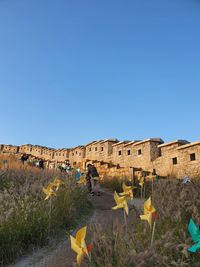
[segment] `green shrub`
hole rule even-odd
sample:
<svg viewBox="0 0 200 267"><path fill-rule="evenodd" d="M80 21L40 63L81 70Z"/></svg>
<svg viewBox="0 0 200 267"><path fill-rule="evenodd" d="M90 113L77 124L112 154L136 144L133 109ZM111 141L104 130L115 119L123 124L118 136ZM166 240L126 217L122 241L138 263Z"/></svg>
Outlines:
<svg viewBox="0 0 200 267"><path fill-rule="evenodd" d="M26 251L32 247L42 246L48 243L49 237L51 237L61 230L64 232L73 228L80 220L83 216L88 215L91 208L87 200L87 194L85 189L76 185L75 178L69 178L66 176L59 173L44 170L40 170L28 167L23 169L9 169L4 176L4 179L9 186L0 187L0 266L11 262ZM56 197L44 201L45 196L42 190L43 186L45 187L57 177L59 176L64 182L56 193ZM0 184L6 184L4 182Z"/></svg>

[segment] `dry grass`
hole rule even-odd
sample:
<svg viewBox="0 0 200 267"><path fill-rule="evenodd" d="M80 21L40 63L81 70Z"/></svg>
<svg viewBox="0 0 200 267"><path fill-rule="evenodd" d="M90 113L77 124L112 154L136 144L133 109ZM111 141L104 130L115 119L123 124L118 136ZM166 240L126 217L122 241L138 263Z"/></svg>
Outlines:
<svg viewBox="0 0 200 267"><path fill-rule="evenodd" d="M111 226L94 225L93 244L93 267L109 267L113 266L118 267L150 267L157 266L161 267L168 266L177 266L200 267L200 253L190 254L186 249L194 243L191 239L187 230L188 223L191 216L200 225L200 183L196 182L188 185L182 185L179 181L173 180L160 180L155 186L154 203L159 215L156 227L155 243L150 247L150 241L151 235L149 227L146 222L142 221L138 218L133 221L133 225L129 225L127 235L125 232L124 226L117 222L113 222Z"/></svg>
<svg viewBox="0 0 200 267"><path fill-rule="evenodd" d="M48 243L49 237L56 233L59 229L63 229L63 234L65 235L66 230L72 229L76 224L82 215L87 215L90 209L87 199L85 189L76 186L75 178L71 177L71 179L65 175L53 171L43 170L27 166L23 166L18 161L17 163L14 159L10 161L8 170L1 170L0 179L0 265L3 265L14 260L17 257L23 254L29 247L41 246ZM42 191L42 187L47 185L54 180L57 176L64 181L64 183L57 192L57 196L52 199L51 210L50 214L50 200L44 201L44 194Z"/></svg>

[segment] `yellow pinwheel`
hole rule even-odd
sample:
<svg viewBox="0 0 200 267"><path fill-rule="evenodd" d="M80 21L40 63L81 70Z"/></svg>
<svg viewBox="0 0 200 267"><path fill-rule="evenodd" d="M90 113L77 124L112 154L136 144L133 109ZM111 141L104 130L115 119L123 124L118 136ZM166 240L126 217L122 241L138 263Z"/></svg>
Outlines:
<svg viewBox="0 0 200 267"><path fill-rule="evenodd" d="M119 194L122 196L124 196L128 199L126 200L131 199L132 201L133 197L133 191L132 190L137 187L132 186L128 186L123 182L122 186L123 192Z"/></svg>
<svg viewBox="0 0 200 267"><path fill-rule="evenodd" d="M156 210L152 204L151 203L151 197L149 197L144 203L144 215L140 215L141 220L147 220L150 226L151 229L152 226L152 215Z"/></svg>
<svg viewBox="0 0 200 267"><path fill-rule="evenodd" d="M50 183L52 187L56 187L55 191L56 190L57 192L61 184L65 184L64 183L61 179L55 178L55 180L51 183Z"/></svg>
<svg viewBox="0 0 200 267"><path fill-rule="evenodd" d="M139 185L142 187L144 186L144 177L141 177L137 180L139 181Z"/></svg>
<svg viewBox="0 0 200 267"><path fill-rule="evenodd" d="M127 201L125 196L119 197L119 196L115 190L114 197L114 199L117 205L111 209L115 210L118 209L123 208L127 215L128 215L129 211Z"/></svg>
<svg viewBox="0 0 200 267"><path fill-rule="evenodd" d="M86 180L84 176L81 176L79 181L77 183L79 184L86 185Z"/></svg>
<svg viewBox="0 0 200 267"><path fill-rule="evenodd" d="M85 256L89 256L88 250L86 245L85 240L87 228L87 226L86 226L77 231L76 236L76 238L75 238L72 236L70 236L71 242L71 247L73 251L77 253L77 263L79 267L82 261Z"/></svg>
<svg viewBox="0 0 200 267"><path fill-rule="evenodd" d="M56 193L53 191L52 186L50 183L47 187L48 188L44 188L43 186L43 191L45 194L46 195L45 200L46 200L53 196L56 196Z"/></svg>
<svg viewBox="0 0 200 267"><path fill-rule="evenodd" d="M150 173L147 177L148 179L152 181L156 179L156 175L153 175L153 173Z"/></svg>

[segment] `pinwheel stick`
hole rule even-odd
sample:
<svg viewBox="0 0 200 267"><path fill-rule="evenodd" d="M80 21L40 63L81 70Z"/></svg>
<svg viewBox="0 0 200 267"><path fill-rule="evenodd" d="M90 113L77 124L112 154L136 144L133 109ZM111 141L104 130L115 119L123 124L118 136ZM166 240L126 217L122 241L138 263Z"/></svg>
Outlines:
<svg viewBox="0 0 200 267"><path fill-rule="evenodd" d="M50 198L49 203L50 203L49 206L49 231L50 233L51 224L51 220L52 206L52 198Z"/></svg>
<svg viewBox="0 0 200 267"><path fill-rule="evenodd" d="M89 260L89 267L92 267L92 259L91 254L90 252L88 256Z"/></svg>
<svg viewBox="0 0 200 267"><path fill-rule="evenodd" d="M153 198L153 194L154 188L153 181L153 177L152 180L152 200Z"/></svg>
<svg viewBox="0 0 200 267"><path fill-rule="evenodd" d="M151 247L153 244L155 233L156 219L153 224L153 226L151 238Z"/></svg>
<svg viewBox="0 0 200 267"><path fill-rule="evenodd" d="M145 198L145 192L146 188L145 185L145 181L144 183L144 187L143 194L143 198Z"/></svg>
<svg viewBox="0 0 200 267"><path fill-rule="evenodd" d="M124 209L124 221L126 229L126 234L127 232L127 222L126 213Z"/></svg>

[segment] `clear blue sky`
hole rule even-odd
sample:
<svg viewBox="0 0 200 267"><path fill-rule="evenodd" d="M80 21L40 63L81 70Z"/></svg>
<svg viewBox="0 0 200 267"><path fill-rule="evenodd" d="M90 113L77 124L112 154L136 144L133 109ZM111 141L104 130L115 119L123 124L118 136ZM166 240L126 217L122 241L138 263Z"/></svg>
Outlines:
<svg viewBox="0 0 200 267"><path fill-rule="evenodd" d="M0 143L20 145L26 143L38 144L53 147L69 147L104 138L114 138L131 140L155 137L160 137L167 141L177 139L200 140L200 2L195 0L65 0L0 0L0 105L1 109L0 130Z"/></svg>

